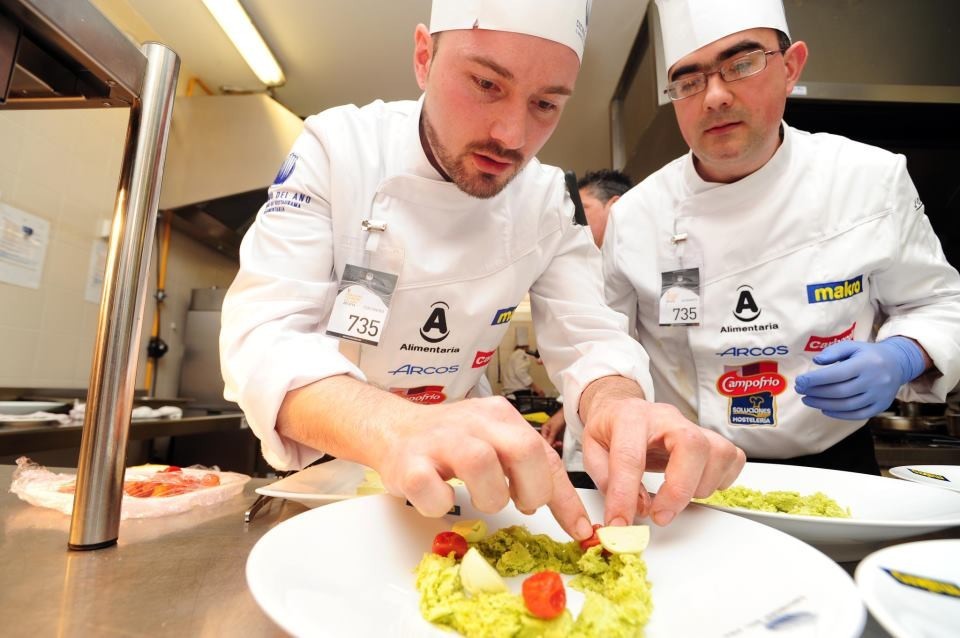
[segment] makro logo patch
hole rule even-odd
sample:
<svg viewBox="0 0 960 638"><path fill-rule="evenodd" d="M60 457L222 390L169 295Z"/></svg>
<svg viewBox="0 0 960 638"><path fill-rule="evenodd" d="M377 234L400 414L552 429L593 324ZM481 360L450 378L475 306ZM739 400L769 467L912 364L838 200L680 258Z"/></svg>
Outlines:
<svg viewBox="0 0 960 638"><path fill-rule="evenodd" d="M740 366L725 366L725 373L718 378L716 386L719 393L729 398L729 420L731 424L742 426L776 426L776 395L785 391L787 384L785 377L778 373L778 364L773 361L763 361Z"/></svg>
<svg viewBox="0 0 960 638"><path fill-rule="evenodd" d="M477 351L471 367L474 368L480 368L485 366L489 364L492 358L496 351Z"/></svg>
<svg viewBox="0 0 960 638"><path fill-rule="evenodd" d="M853 340L853 333L857 323L855 323L846 330L836 335L828 336L822 336L814 335L810 336L804 350L811 352L820 352L830 346L843 341Z"/></svg>
<svg viewBox="0 0 960 638"><path fill-rule="evenodd" d="M429 405L443 403L447 397L443 392L444 386L422 386L413 388L390 388L389 391L394 394L405 398L415 403Z"/></svg>
<svg viewBox="0 0 960 638"><path fill-rule="evenodd" d="M387 372L392 375L438 375L455 373L459 371L459 365L456 364L448 366L420 366L409 364L405 364L395 369Z"/></svg>
<svg viewBox="0 0 960 638"><path fill-rule="evenodd" d="M880 568L882 569L898 582L903 585L923 590L931 593L943 595L955 598L960 598L960 588L957 584L916 575L883 567Z"/></svg>
<svg viewBox="0 0 960 638"><path fill-rule="evenodd" d="M759 357L782 356L789 354L789 348L785 345L778 345L774 346L740 347L730 347L721 352L715 353L719 356L724 357Z"/></svg>
<svg viewBox="0 0 960 638"><path fill-rule="evenodd" d="M500 325L510 323L514 312L517 306L515 306L497 310L490 325Z"/></svg>
<svg viewBox="0 0 960 638"><path fill-rule="evenodd" d="M863 276L860 275L851 279L839 281L811 284L807 285L807 296L809 304L836 301L846 299L859 294L863 291L862 282Z"/></svg>

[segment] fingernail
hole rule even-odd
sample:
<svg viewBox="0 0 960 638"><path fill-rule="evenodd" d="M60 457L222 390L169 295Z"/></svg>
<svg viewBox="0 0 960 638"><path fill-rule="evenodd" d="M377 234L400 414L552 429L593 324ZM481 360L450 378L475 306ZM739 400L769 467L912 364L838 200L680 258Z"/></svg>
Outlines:
<svg viewBox="0 0 960 638"><path fill-rule="evenodd" d="M628 524L625 519L621 517L617 517L608 522L608 526L624 526Z"/></svg>
<svg viewBox="0 0 960 638"><path fill-rule="evenodd" d="M589 538L593 535L593 529L588 519L582 517L577 520L575 527L575 531L579 540L583 540Z"/></svg>
<svg viewBox="0 0 960 638"><path fill-rule="evenodd" d="M652 517L655 523L660 526L665 526L671 522L675 516L673 512L669 510L661 510L653 513Z"/></svg>

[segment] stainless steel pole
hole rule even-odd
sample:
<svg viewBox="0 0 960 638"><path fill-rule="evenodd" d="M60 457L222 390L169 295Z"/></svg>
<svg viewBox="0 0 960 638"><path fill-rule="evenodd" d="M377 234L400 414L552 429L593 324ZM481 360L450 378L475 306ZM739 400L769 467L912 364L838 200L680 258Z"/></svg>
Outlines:
<svg viewBox="0 0 960 638"><path fill-rule="evenodd" d="M172 50L158 43L147 43L141 48L148 61L140 101L132 107L109 246L83 430L73 511L68 546L76 550L98 549L112 545L118 540L125 458L139 355L139 347L151 252L155 229L161 182L179 67L179 58Z"/></svg>

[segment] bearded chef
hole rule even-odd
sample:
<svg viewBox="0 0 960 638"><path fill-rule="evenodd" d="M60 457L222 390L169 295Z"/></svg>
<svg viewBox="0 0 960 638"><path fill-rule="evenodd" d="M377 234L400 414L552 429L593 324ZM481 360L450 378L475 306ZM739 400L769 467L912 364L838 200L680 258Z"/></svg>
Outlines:
<svg viewBox="0 0 960 638"><path fill-rule="evenodd" d="M809 51L803 41L791 43L781 0L657 0L663 42L666 89L690 152L651 175L614 205L602 251L608 303L627 314L649 356L657 399L678 406L685 416L724 436L746 451L748 458L879 474L867 419L888 407L896 396L908 401L941 401L960 379L960 279L943 255L906 168L906 158L835 135L806 133L782 121L786 100L799 78Z"/></svg>
<svg viewBox="0 0 960 638"><path fill-rule="evenodd" d="M511 321L512 312L528 290L542 358L553 381L567 395L567 421L583 435L587 467L607 494L605 523L631 522L637 510L666 525L690 498L730 484L743 466L743 453L721 437L697 428L671 407L653 403L646 354L625 334L622 317L604 306L599 255L586 228L572 225L573 210L560 170L540 164L534 157L553 131L576 82L588 22L589 0L556 0L546 12L541 2L508 0L434 0L430 26L415 29L414 70L423 94L419 100L333 108L308 119L241 248L241 268L224 302L220 346L227 398L237 401L261 441L265 458L277 468L300 468L327 453L376 468L390 492L404 496L425 516L442 516L453 504L453 491L443 480L456 476L465 481L476 507L495 513L511 500L527 513L546 503L567 532L579 539L591 536L590 521L557 456L502 396L464 399L479 381ZM652 500L639 483L643 469L665 469L669 486Z"/></svg>

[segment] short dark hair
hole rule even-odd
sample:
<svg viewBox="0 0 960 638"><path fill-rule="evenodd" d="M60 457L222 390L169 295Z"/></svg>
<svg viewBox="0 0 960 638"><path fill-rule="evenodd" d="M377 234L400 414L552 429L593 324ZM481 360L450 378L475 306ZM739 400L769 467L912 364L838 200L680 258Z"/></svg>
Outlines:
<svg viewBox="0 0 960 638"><path fill-rule="evenodd" d="M588 189L600 201L605 204L614 196L623 196L633 185L631 178L623 172L610 169L600 169L600 170L588 172L578 180L578 189Z"/></svg>
<svg viewBox="0 0 960 638"><path fill-rule="evenodd" d="M792 45L790 37L787 34L780 30L776 30L777 35L778 39L778 45L781 52L785 51Z"/></svg>

